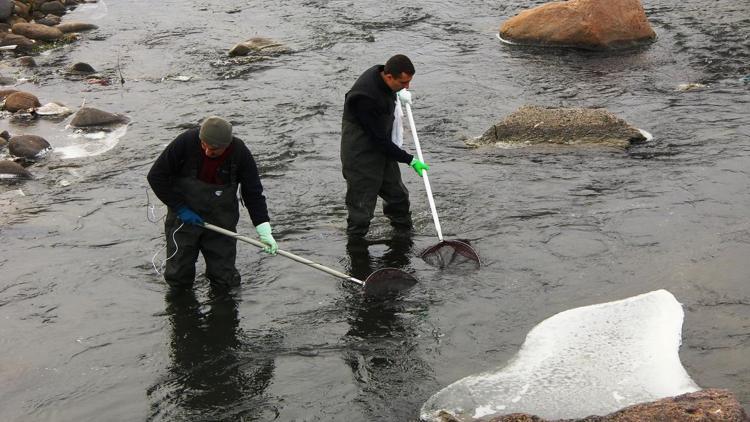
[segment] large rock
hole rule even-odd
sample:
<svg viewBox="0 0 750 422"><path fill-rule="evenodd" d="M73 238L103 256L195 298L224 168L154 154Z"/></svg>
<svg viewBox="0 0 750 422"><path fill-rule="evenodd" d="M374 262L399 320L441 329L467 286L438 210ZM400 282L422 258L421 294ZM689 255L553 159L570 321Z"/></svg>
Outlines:
<svg viewBox="0 0 750 422"><path fill-rule="evenodd" d="M29 179L33 177L24 167L17 163L13 161L7 160L2 160L0 163L0 179L14 179L12 178Z"/></svg>
<svg viewBox="0 0 750 422"><path fill-rule="evenodd" d="M12 28L12 33L24 36L30 39L48 41L53 41L61 38L63 35L62 31L54 27L33 23L15 23Z"/></svg>
<svg viewBox="0 0 750 422"><path fill-rule="evenodd" d="M633 405L604 416L590 416L579 419L563 419L552 421L531 415L518 413L506 415L485 417L474 421L475 422L596 422L678 421L683 422L744 422L748 420L742 406L731 391L722 389L708 389L646 403ZM445 422L452 422L457 420L446 415Z"/></svg>
<svg viewBox="0 0 750 422"><path fill-rule="evenodd" d="M41 105L37 97L31 93L20 91L8 94L5 100L4 108L8 111L13 112L24 110L32 109Z"/></svg>
<svg viewBox="0 0 750 422"><path fill-rule="evenodd" d="M290 52L290 49L284 45L268 38L260 37L254 37L237 44L227 53L231 56L244 56L251 53L255 54L274 55L286 53Z"/></svg>
<svg viewBox="0 0 750 422"><path fill-rule="evenodd" d="M70 124L72 127L96 127L122 123L126 123L130 120L121 114L111 113L90 107L83 107L76 112Z"/></svg>
<svg viewBox="0 0 750 422"><path fill-rule="evenodd" d="M649 23L639 0L568 0L570 1L548 3L522 12L503 23L500 29L500 37L510 42L531 45L573 47L593 50L629 47L654 40L656 35Z"/></svg>
<svg viewBox="0 0 750 422"><path fill-rule="evenodd" d="M577 145L590 144L626 148L632 143L645 141L646 137L636 128L604 109L592 108L552 108L525 105L489 129L481 137L465 141L468 145L475 146L501 144L519 145L550 144Z"/></svg>
<svg viewBox="0 0 750 422"><path fill-rule="evenodd" d="M34 135L17 135L10 138L8 145L8 150L13 156L28 159L36 159L44 152L50 149L51 145L42 137Z"/></svg>

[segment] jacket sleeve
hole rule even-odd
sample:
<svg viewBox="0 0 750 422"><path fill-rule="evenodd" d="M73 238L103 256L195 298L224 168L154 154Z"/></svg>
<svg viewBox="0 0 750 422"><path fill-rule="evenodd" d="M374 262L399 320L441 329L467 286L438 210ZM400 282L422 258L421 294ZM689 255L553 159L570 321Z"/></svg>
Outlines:
<svg viewBox="0 0 750 422"><path fill-rule="evenodd" d="M173 189L175 185L175 181L185 160L187 148L189 147L189 137L186 132L180 135L168 145L156 160L152 166L147 176L149 184L157 197L166 205L171 208L175 209L185 204L186 201L182 195Z"/></svg>
<svg viewBox="0 0 750 422"><path fill-rule="evenodd" d="M413 155L408 153L392 142L391 137L391 133L387 133L387 129L390 125L389 119L392 120L394 116L385 116L382 112L378 111L372 100L366 97L352 98L351 110L364 129L373 143L382 150L385 155L396 161L409 164L413 158Z"/></svg>
<svg viewBox="0 0 750 422"><path fill-rule="evenodd" d="M244 204L248 211L254 226L270 221L268 213L267 204L256 163L250 151L242 141L237 141L239 157L238 180L239 178L241 196Z"/></svg>

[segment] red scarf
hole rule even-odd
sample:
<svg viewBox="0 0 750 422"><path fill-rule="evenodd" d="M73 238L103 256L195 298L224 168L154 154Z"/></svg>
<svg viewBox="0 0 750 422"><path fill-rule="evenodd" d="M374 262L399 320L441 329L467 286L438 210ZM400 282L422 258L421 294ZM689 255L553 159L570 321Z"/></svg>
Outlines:
<svg viewBox="0 0 750 422"><path fill-rule="evenodd" d="M215 158L211 158L205 155L205 151L201 150L203 160L202 161L202 166L199 172L198 179L209 184L219 185L227 183L229 181L224 181L219 178L217 172L219 168L225 161L230 154L233 146L231 144L221 155Z"/></svg>

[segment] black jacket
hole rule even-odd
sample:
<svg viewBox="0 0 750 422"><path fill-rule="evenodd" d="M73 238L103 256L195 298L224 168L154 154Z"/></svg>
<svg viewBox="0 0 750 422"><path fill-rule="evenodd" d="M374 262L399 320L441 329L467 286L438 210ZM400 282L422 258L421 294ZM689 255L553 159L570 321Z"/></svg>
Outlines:
<svg viewBox="0 0 750 422"><path fill-rule="evenodd" d="M200 146L199 127L182 133L170 143L156 160L149 172L147 178L152 189L158 198L166 205L172 209L176 209L185 204L185 200L180 193L173 189L175 179L182 175L184 166L189 155L195 159L196 155L199 163L198 170L204 156ZM232 150L230 155L222 165L217 169L217 173L222 180L228 181L232 163L236 163L237 169L236 175L244 205L248 208L252 222L256 226L269 220L266 201L256 164L251 153L243 141L235 137L232 142ZM197 178L199 174L194 174L193 177Z"/></svg>
<svg viewBox="0 0 750 422"><path fill-rule="evenodd" d="M368 136L369 140L389 158L399 162L410 163L413 156L397 146L391 141L393 125L396 95L383 80L380 74L384 69L384 65L376 65L365 71L356 81L345 97L343 119L360 126Z"/></svg>

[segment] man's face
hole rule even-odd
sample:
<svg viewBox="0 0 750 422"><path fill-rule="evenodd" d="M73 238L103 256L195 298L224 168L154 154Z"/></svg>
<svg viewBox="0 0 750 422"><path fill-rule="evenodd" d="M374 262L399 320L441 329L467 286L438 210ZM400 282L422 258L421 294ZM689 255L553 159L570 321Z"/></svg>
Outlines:
<svg viewBox="0 0 750 422"><path fill-rule="evenodd" d="M413 76L403 72L397 77L389 74L384 74L384 79L386 83L393 92L401 91L399 90L404 89L408 89Z"/></svg>
<svg viewBox="0 0 750 422"><path fill-rule="evenodd" d="M201 140L201 147L205 155L210 158L214 158L218 157L224 153L226 151L227 147L221 147L219 148L210 146L210 145L205 142Z"/></svg>

